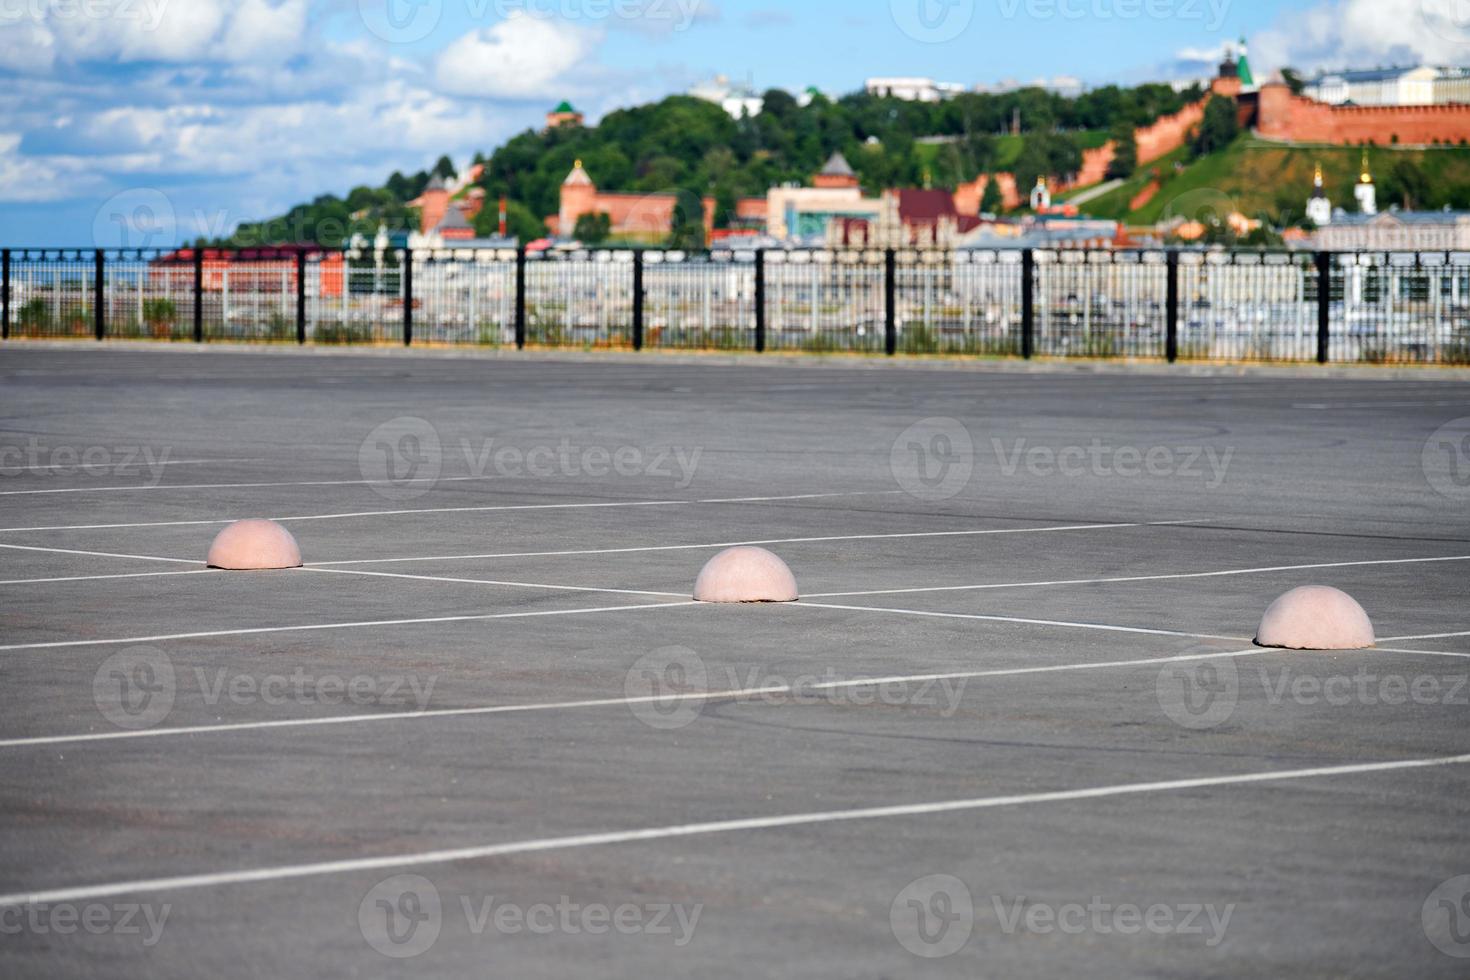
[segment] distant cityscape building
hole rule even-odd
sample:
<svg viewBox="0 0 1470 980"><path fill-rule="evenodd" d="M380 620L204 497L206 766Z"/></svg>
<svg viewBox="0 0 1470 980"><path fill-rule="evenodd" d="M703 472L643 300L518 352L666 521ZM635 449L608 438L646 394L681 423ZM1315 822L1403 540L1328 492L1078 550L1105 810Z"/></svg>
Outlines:
<svg viewBox="0 0 1470 980"><path fill-rule="evenodd" d="M1470 211L1404 211L1393 209L1373 214L1336 212L1330 225L1320 227L1310 241L1312 247L1325 250L1364 251L1462 251L1470 248Z"/></svg>
<svg viewBox="0 0 1470 980"><path fill-rule="evenodd" d="M1302 94L1316 101L1332 105L1377 106L1399 106L1443 104L1455 101L1467 101L1464 97L1450 98L1451 91L1466 83L1462 69L1452 70L1425 66L1346 71L1322 74L1306 83Z"/></svg>
<svg viewBox="0 0 1470 980"><path fill-rule="evenodd" d="M557 107L547 114L546 121L548 131L566 126L584 126L584 115L579 112L567 101L563 101Z"/></svg>
<svg viewBox="0 0 1470 980"><path fill-rule="evenodd" d="M764 97L755 92L751 85L732 84L731 80L725 75L718 75L713 79L693 86L688 92L690 96L719 105L734 119L753 118L759 115L764 109Z"/></svg>
<svg viewBox="0 0 1470 980"><path fill-rule="evenodd" d="M1039 175L1036 183L1031 192L1029 201L1031 209L1037 213L1051 208L1051 195L1047 185L1047 181L1045 175Z"/></svg>
<svg viewBox="0 0 1470 980"><path fill-rule="evenodd" d="M835 151L822 170L813 179L813 186L817 188L859 188L859 180L845 157L840 151Z"/></svg>
<svg viewBox="0 0 1470 980"><path fill-rule="evenodd" d="M674 194L611 193L599 191L579 159L561 187L559 214L546 218L546 225L551 236L568 239L574 235L578 219L586 215L606 214L609 218L611 235L627 239L654 242L667 237L671 233L680 198ZM715 199L706 196L702 199L703 221L707 236L714 227Z"/></svg>
<svg viewBox="0 0 1470 980"><path fill-rule="evenodd" d="M919 77L876 77L865 80L865 91L870 95L878 97L889 97L912 102L935 103L947 100L965 92L965 86L958 83L938 82L931 78Z"/></svg>
<svg viewBox="0 0 1470 980"><path fill-rule="evenodd" d="M1362 156L1362 163L1359 181L1355 187L1354 192L1361 213L1370 216L1377 213L1376 190L1369 167L1366 148Z"/></svg>
<svg viewBox="0 0 1470 980"><path fill-rule="evenodd" d="M1333 215L1332 208L1324 187L1322 168L1319 164L1315 170L1313 189L1306 206L1306 217L1319 227L1326 227L1331 223Z"/></svg>

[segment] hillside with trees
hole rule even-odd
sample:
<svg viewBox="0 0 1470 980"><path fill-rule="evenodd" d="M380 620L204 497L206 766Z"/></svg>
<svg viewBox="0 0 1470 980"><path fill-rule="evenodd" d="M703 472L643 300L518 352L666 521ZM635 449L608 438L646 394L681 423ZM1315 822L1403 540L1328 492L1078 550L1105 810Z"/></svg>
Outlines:
<svg viewBox="0 0 1470 980"><path fill-rule="evenodd" d="M507 197L510 231L525 240L543 235L542 218L558 210L560 185L578 158L602 189L637 193L674 192L716 198L718 223L725 224L739 197L764 195L772 185L806 181L834 151L843 151L867 189L926 186L952 189L984 172L1013 171L1025 187L1039 174L1064 175L1078 169L1083 149L1103 144L1113 132L1127 132L1202 97L1200 92L1152 84L1129 88L1106 86L1070 99L1035 87L999 94L968 93L941 103L917 103L859 93L832 100L815 94L806 107L784 90L770 90L760 116L735 120L713 103L682 95L610 113L598 125L522 132L488 156L475 155L486 166L479 182L490 201ZM358 187L342 198L328 194L269 221L242 225L234 239L243 243L309 241L336 248L357 231L371 236L381 222L398 229L414 224L408 203L419 196L433 175L453 176L453 164L445 157L434 168L411 175L393 173L381 188ZM499 216L493 205L480 214L476 231L483 235L493 232Z"/></svg>

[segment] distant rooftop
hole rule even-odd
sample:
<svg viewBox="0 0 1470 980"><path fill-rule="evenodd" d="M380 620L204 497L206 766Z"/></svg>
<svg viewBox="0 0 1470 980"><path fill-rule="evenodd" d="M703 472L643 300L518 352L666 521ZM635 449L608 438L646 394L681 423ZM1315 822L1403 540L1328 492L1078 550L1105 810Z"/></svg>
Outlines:
<svg viewBox="0 0 1470 980"><path fill-rule="evenodd" d="M855 173L846 158L840 151L835 151L827 162L820 173L824 176L854 177Z"/></svg>

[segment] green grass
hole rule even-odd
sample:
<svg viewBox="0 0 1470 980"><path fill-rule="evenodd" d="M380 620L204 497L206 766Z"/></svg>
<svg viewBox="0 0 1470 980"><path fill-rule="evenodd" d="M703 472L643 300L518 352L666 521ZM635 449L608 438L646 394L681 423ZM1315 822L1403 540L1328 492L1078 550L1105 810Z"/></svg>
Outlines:
<svg viewBox="0 0 1470 980"><path fill-rule="evenodd" d="M1191 162L1184 148L1139 169L1124 185L1081 206L1091 215L1127 221L1132 224L1152 224L1169 212L1194 218L1201 210L1233 209L1252 217L1285 218L1294 223L1301 219L1312 184L1314 169L1320 161L1328 194L1334 205L1355 209L1353 189L1358 177L1363 148L1342 146L1292 146L1266 142L1244 134L1223 151ZM1432 187L1470 187L1470 148L1449 146L1425 149L1399 149L1384 146L1369 148L1369 164L1380 187L1380 210L1392 203L1383 198L1383 180L1399 160L1411 159L1423 170ZM1158 194L1136 212L1128 209L1129 201L1158 173L1165 180ZM1181 172L1174 172L1175 161L1185 164Z"/></svg>

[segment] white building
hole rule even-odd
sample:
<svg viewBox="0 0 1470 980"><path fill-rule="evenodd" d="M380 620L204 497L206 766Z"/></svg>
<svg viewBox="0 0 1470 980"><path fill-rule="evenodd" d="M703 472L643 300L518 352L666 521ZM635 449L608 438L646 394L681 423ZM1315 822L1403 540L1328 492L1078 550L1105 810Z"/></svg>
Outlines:
<svg viewBox="0 0 1470 980"><path fill-rule="evenodd" d="M1361 213L1370 216L1377 213L1376 200L1376 189L1368 166L1367 153L1365 149L1363 156L1360 178L1354 192Z"/></svg>
<svg viewBox="0 0 1470 980"><path fill-rule="evenodd" d="M940 102L954 97L967 91L965 86L957 83L938 82L931 78L913 77L878 77L866 79L865 89L868 94L878 97L891 97L906 101L930 103Z"/></svg>
<svg viewBox="0 0 1470 980"><path fill-rule="evenodd" d="M734 119L753 118L761 113L764 107L763 97L755 92L751 85L732 84L726 75L718 75L714 79L697 84L688 91L689 95L721 106L724 111Z"/></svg>
<svg viewBox="0 0 1470 980"><path fill-rule="evenodd" d="M1436 103L1436 83L1447 70L1426 66L1341 72L1324 74L1306 83L1303 94L1317 101L1335 105L1381 106L1400 105L1427 105Z"/></svg>
<svg viewBox="0 0 1470 980"><path fill-rule="evenodd" d="M1331 224L1333 216L1331 204L1325 192L1321 167L1318 165L1315 172L1313 190L1306 207L1306 215L1317 227L1323 228Z"/></svg>

